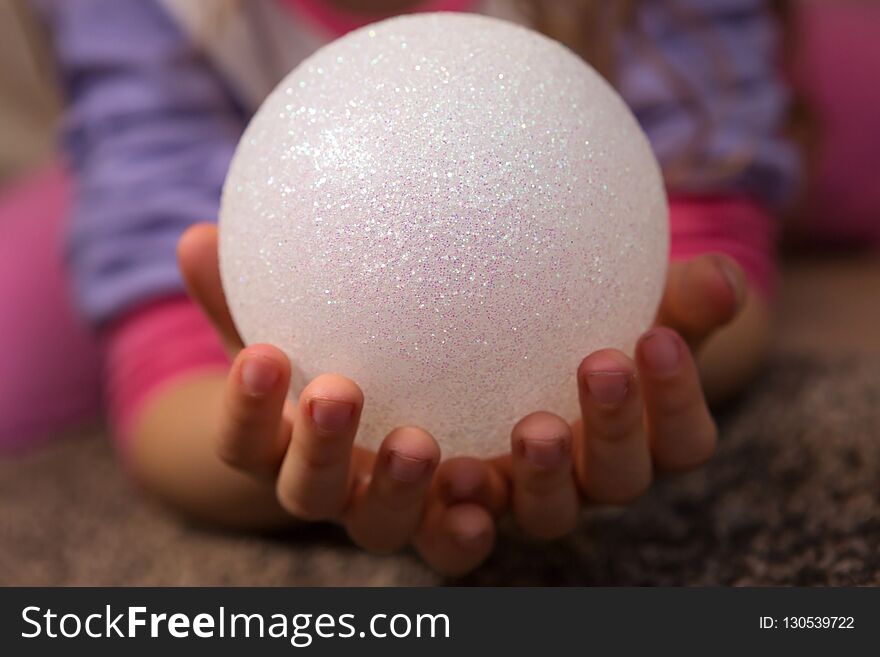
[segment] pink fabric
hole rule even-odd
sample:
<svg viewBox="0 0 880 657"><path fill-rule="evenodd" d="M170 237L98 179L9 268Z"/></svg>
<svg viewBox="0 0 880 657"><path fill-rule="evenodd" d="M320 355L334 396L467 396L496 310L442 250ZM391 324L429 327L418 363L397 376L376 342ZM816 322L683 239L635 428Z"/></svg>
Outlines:
<svg viewBox="0 0 880 657"><path fill-rule="evenodd" d="M797 35L799 46L794 74L796 85L818 120L819 150L807 191L807 209L809 226L814 236L834 242L869 242L880 247L880 110L880 3L861 0L828 0L797 3Z"/></svg>
<svg viewBox="0 0 880 657"><path fill-rule="evenodd" d="M70 196L68 177L61 165L54 164L19 181L0 195L0 342L3 352L0 362L0 451L9 451L35 445L55 431L74 422L97 416L100 405L100 367L97 343L74 312L62 266L61 249L62 227Z"/></svg>
<svg viewBox="0 0 880 657"><path fill-rule="evenodd" d="M106 337L107 379L107 395L110 418L118 445L124 448L138 414L150 397L168 383L183 375L200 371L226 371L230 364L219 336L199 307L187 297L177 296L154 302L129 314L111 327Z"/></svg>
<svg viewBox="0 0 880 657"><path fill-rule="evenodd" d="M688 259L705 253L721 253L729 256L741 266L753 287L765 298L772 298L776 287L775 244L778 223L760 204L747 198L725 197L677 197L670 200L671 258L675 260Z"/></svg>
<svg viewBox="0 0 880 657"><path fill-rule="evenodd" d="M331 38L336 37L375 21L392 16L394 14L386 14L364 15L335 8L328 0L280 0L282 4L299 16L306 18L328 33ZM474 0L423 0L415 5L408 13L440 11L468 11L474 6Z"/></svg>

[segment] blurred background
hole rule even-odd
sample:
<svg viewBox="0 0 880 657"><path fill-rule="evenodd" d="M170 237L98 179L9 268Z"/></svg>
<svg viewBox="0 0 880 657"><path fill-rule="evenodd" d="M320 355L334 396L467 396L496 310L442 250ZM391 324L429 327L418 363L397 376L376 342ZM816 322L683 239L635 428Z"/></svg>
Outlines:
<svg viewBox="0 0 880 657"><path fill-rule="evenodd" d="M744 472L726 482L737 496L719 499L708 479L688 493L674 487L656 494L629 520L610 528L608 545L600 549L580 538L551 549L550 572L538 582L564 577L565 564L576 558L579 583L814 583L876 583L877 571L861 558L879 545L878 496L880 429L877 365L880 361L880 20L880 0L794 0L786 4L787 74L797 99L793 128L804 149L808 177L799 201L782 219L782 272L774 346L767 375L756 386L755 397L727 413L728 450L746 450L746 437L763 436L772 452L757 457L782 469L769 472L771 491L777 486L781 501L775 516L741 509L733 516L753 523L751 529L721 527L711 514L725 512L712 504L747 505L749 484ZM45 438L62 433L73 437L63 446L17 456L0 465L0 527L16 537L15 558L4 556L0 541L0 581L14 583L218 583L220 571L231 568L222 556L225 542L211 548L132 502L101 438L102 427L94 412L100 392L97 375L82 375L78 397L58 398L46 382ZM62 222L70 197L57 141L62 104L49 41L24 0L0 0L0 281L16 275L15 259L51 258L37 240L33 252L3 245L4 229L18 222ZM332 564L356 564L344 583L435 582L413 562L384 571L386 562L347 552L319 529L307 537L301 562L324 569L322 583L333 583ZM696 514L701 547L725 545L696 572L687 554L667 550L663 559L629 547L651 517L668 515L664 541L685 541L674 522L684 507ZM84 329L64 344L46 344L35 320L32 349L17 349L3 358L22 361L52 359L62 371L94 358L96 348ZM830 498L812 501L821 526L800 535L821 545L815 553L786 534L780 516L797 523L810 496L788 497L791 485L826 489L845 501L821 511ZM60 520L60 530L73 534L78 557L65 558L41 543L41 524L59 519L72 495L80 506L98 509L90 520ZM59 293L40 279L0 285L0 330L7 325L2 316L27 314L30 296ZM474 583L533 583L515 568L535 556L535 547L524 543L474 579ZM272 543L258 547L236 543L252 581L267 551L281 581L300 583L312 581L300 572L294 576ZM653 566L656 577L639 570L605 581L613 549ZM98 568L99 556L140 543L129 564L110 577ZM148 552L166 542L193 551L180 567L154 561ZM746 531L748 549L758 550L760 566L743 562L726 531ZM855 458L849 467L823 466L835 460L821 446L823 436ZM71 474L75 469L112 482L110 491ZM785 567L769 556L768 543L784 546ZM317 560L329 541L339 553L330 564ZM215 560L211 572L199 570L206 554ZM150 528L159 543L149 541L135 523ZM2 394L35 394L1 384ZM708 506L693 512L695 499ZM116 529L108 529L105 519L114 518ZM861 532L861 543L845 542ZM866 481L874 490L865 501ZM70 419L59 431L59 418ZM841 516L852 521L838 527Z"/></svg>

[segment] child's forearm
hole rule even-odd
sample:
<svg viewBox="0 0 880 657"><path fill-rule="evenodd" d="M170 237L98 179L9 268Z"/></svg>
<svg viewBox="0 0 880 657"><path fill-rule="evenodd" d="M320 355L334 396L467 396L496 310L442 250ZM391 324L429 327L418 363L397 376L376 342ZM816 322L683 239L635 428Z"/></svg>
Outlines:
<svg viewBox="0 0 880 657"><path fill-rule="evenodd" d="M277 503L273 481L262 482L237 472L224 464L216 454L215 445L220 430L221 406L225 377L217 372L193 372L167 384L149 398L134 423L127 451L128 466L139 483L150 493L171 506L198 519L225 526L250 529L272 529L292 523L292 519Z"/></svg>

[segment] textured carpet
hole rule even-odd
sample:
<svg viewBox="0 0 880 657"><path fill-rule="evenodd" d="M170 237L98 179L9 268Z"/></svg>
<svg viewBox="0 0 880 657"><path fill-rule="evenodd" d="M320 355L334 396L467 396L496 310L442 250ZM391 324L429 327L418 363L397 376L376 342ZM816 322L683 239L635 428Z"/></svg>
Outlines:
<svg viewBox="0 0 880 657"><path fill-rule="evenodd" d="M665 480L628 509L596 510L586 513L581 531L550 545L528 542L511 527L505 527L495 554L480 570L457 583L483 585L819 585L880 584L880 361L874 358L823 360L793 354L776 356L752 391L722 416L722 440L717 458L700 472ZM336 528L315 526L282 536L263 537L223 534L192 526L141 499L124 481L99 430L67 439L28 457L0 462L0 580L1 584L134 585L194 584L211 585L419 585L443 583L411 554L377 558L352 548Z"/></svg>

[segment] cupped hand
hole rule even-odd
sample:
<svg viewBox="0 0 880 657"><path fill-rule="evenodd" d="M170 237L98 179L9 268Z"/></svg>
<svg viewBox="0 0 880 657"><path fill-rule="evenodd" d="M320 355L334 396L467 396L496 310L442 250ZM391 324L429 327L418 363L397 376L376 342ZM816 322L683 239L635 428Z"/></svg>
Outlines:
<svg viewBox="0 0 880 657"><path fill-rule="evenodd" d="M735 317L744 304L747 283L741 269L727 256L707 255L672 264L655 326L637 341L634 358L610 348L588 355L578 367L577 378L581 416L572 424L555 415L539 411L526 417L512 430L512 454L495 460L496 467L511 482L513 511L520 526L534 537L550 539L565 535L577 525L582 501L605 504L624 504L634 500L648 488L657 474L691 470L705 463L716 449L717 429L703 392L694 355L704 340Z"/></svg>
<svg viewBox="0 0 880 657"><path fill-rule="evenodd" d="M428 564L440 572L457 576L474 568L488 556L495 542L495 518L507 505L507 485L496 469L483 461L467 458L452 459L440 464L440 449L430 434L418 427L400 427L388 434L376 454L353 444L365 398L355 383L335 373L319 376L306 386L296 404L287 400L291 368L285 353L270 345L260 344L244 347L229 312L220 281L217 254L217 228L210 223L191 227L180 240L178 251L180 267L189 290L214 323L234 360L228 376L223 409L223 428L216 445L217 456L230 466L273 485L278 502L295 518L308 521L329 520L343 525L355 543L371 551L388 552L412 544Z"/></svg>

